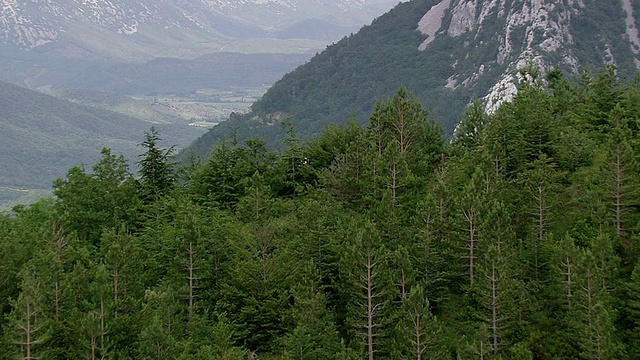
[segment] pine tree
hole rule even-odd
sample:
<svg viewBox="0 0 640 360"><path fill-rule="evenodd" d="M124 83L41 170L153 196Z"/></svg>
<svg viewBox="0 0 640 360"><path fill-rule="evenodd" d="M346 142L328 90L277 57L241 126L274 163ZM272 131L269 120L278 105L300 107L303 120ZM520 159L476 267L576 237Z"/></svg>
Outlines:
<svg viewBox="0 0 640 360"><path fill-rule="evenodd" d="M137 185L128 171L128 165L124 157L112 155L110 149L103 149L101 159L94 165L92 174L87 173L84 168L76 167L69 170L65 179L59 179L54 182L54 192L58 200L55 205L59 222L58 226L62 226L66 232L94 245L98 245L104 229L113 228L123 223L133 226L136 222L136 218L138 211L136 189Z"/></svg>
<svg viewBox="0 0 640 360"><path fill-rule="evenodd" d="M568 314L569 327L573 332L573 340L581 357L596 359L615 358L619 353L619 345L614 330L614 320L616 315L612 305L610 296L602 286L601 279L601 271L597 266L597 262L590 249L581 251L577 256L575 277L576 285L573 295L573 302Z"/></svg>
<svg viewBox="0 0 640 360"><path fill-rule="evenodd" d="M391 286L392 280L386 265L388 253L384 245L380 244L379 236L373 224L367 224L355 229L354 238L345 252L342 261L341 270L349 283L347 287L351 289L350 296L350 309L352 314L350 319L351 331L361 341L355 341L352 348L357 351L363 350L369 360L373 360L378 354L390 351L383 347L383 339L386 334L388 312L391 311L391 301L394 297L395 291Z"/></svg>
<svg viewBox="0 0 640 360"><path fill-rule="evenodd" d="M437 344L440 333L440 325L430 312L427 296L422 285L418 284L411 288L409 295L402 299L402 313L401 318L395 329L399 334L400 341L398 342L399 348L395 350L397 355L403 358L409 358L418 360L431 358L437 353Z"/></svg>
<svg viewBox="0 0 640 360"><path fill-rule="evenodd" d="M465 117L460 122L456 128L454 134L454 143L468 150L474 149L482 144L482 138L485 134L485 128L488 124L488 119L489 117L485 112L483 105L480 100L474 99L471 106L467 109Z"/></svg>
<svg viewBox="0 0 640 360"><path fill-rule="evenodd" d="M628 323L628 329L625 329L624 335L628 353L630 358L634 358L640 356L640 261L635 266L630 278L625 285L625 302L623 310L623 317Z"/></svg>
<svg viewBox="0 0 640 360"><path fill-rule="evenodd" d="M145 148L145 153L141 154L138 163L140 167L140 180L142 197L148 201L156 201L161 197L171 191L174 186L176 176L173 169L173 165L169 162L169 158L173 152L174 148L164 149L160 148L158 142L162 140L153 126L149 132L145 133L145 140L139 145Z"/></svg>
<svg viewBox="0 0 640 360"><path fill-rule="evenodd" d="M6 334L10 337L9 342L13 344L12 353L16 354L19 359L30 360L34 360L45 354L47 350L46 343L50 337L49 326L49 318L44 314L45 300L42 290L43 285L33 267L31 262L20 271L21 284L21 291L18 297L12 304L12 310L9 316L9 325L10 329Z"/></svg>
<svg viewBox="0 0 640 360"><path fill-rule="evenodd" d="M286 325L281 321L289 306L291 279L297 274L291 263L293 259L286 251L285 244L277 232L279 219L262 225L252 224L244 226L236 224L238 233L230 244L228 275L221 279L220 298L218 304L219 311L227 314L231 322L238 324L237 331L238 341L250 351L261 353L270 351L278 338L286 333Z"/></svg>

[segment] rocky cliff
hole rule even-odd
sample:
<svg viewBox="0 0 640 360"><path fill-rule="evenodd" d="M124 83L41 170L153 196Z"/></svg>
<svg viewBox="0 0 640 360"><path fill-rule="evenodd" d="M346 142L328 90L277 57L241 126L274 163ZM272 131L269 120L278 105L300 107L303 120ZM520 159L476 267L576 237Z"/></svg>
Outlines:
<svg viewBox="0 0 640 360"><path fill-rule="evenodd" d="M436 36L447 36L453 41L464 39L461 55L452 60L452 74L444 86L454 89L473 86L495 68L500 73L494 84L484 97L487 111L491 112L501 103L512 98L516 91L517 69L530 65L537 67L544 75L551 67L560 67L570 72L580 72L587 58L600 60L602 64L611 64L628 67L628 59L619 59L626 64L619 64L616 53L622 53L628 58L628 50L633 51L635 65L639 64L640 43L631 0L600 2L584 0L519 0L442 0L429 7L417 28L427 37L418 49L429 52L429 45ZM598 44L592 49L577 46L576 42L586 43L584 37L594 37ZM602 22L614 20L619 18L617 31L608 31ZM480 58L474 55L486 47L496 48L491 55ZM604 10L612 16L608 18L597 14ZM627 48L620 48L620 42L626 42ZM585 57L584 50L593 52ZM465 61L466 69L460 69ZM623 18L625 27L621 27Z"/></svg>

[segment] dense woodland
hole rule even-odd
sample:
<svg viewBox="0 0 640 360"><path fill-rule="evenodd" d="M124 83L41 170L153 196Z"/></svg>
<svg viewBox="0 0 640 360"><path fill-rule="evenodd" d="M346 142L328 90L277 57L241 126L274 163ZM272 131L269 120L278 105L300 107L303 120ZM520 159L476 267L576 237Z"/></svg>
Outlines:
<svg viewBox="0 0 640 360"><path fill-rule="evenodd" d="M611 69L595 75L585 74L574 83L553 70L544 82L533 69L524 72L518 96L489 116L477 102L469 108L451 141L445 141L442 129L414 97L401 88L393 98L378 103L366 128L355 124L327 127L322 137L304 143L289 126L285 150L271 154L259 138L240 144L231 140L217 146L206 161L177 168L171 163L171 149L163 149L154 130L145 135L138 176L130 174L126 160L106 149L91 170L76 166L54 184L55 196L0 217L0 297L1 359L585 359L640 359L640 266L637 258L640 221L640 135L640 80L622 84Z"/></svg>

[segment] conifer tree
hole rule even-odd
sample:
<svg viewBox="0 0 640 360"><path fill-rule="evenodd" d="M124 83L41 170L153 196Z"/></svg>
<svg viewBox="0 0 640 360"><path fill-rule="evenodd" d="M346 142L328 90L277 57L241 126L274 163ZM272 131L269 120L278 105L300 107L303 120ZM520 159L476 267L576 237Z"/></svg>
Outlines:
<svg viewBox="0 0 640 360"><path fill-rule="evenodd" d="M98 245L104 229L117 227L124 223L133 226L136 221L138 198L136 194L136 184L129 172L126 160L121 156L114 156L109 149L103 149L101 159L94 165L92 174L87 173L84 168L76 167L69 170L65 179L59 179L54 182L54 192L58 200L55 205L59 220L58 226L62 226L65 231L83 241L87 241L94 245Z"/></svg>
<svg viewBox="0 0 640 360"><path fill-rule="evenodd" d="M141 154L138 163L140 167L140 178L142 197L148 201L155 201L173 189L175 181L175 173L173 169L173 165L169 162L169 158L173 151L173 147L166 149L162 149L158 144L161 139L153 126L149 132L145 133L145 140L139 145L145 148L145 153Z"/></svg>
<svg viewBox="0 0 640 360"><path fill-rule="evenodd" d="M399 339L397 343L398 347L394 352L394 356L419 360L423 359L427 359L438 354L437 344L440 333L440 325L430 312L427 296L422 285L418 284L411 288L410 294L402 299L402 307L400 319L395 328Z"/></svg>
<svg viewBox="0 0 640 360"><path fill-rule="evenodd" d="M312 359L335 359L341 350L341 343L331 314L327 308L327 301L323 289L320 285L320 275L314 263L310 262L305 268L304 274L301 282L294 286L292 290L294 305L291 309L291 313L295 326L282 340L284 348L284 358L293 360Z"/></svg>
<svg viewBox="0 0 640 360"><path fill-rule="evenodd" d="M625 285L625 294L626 296L623 311L623 317L628 323L628 329L625 329L624 334L627 346L626 350L627 350L630 358L640 356L640 261L635 266L630 278Z"/></svg>
<svg viewBox="0 0 640 360"><path fill-rule="evenodd" d="M350 294L351 298L350 305L351 316L350 321L351 333L355 335L354 343L351 347L358 352L362 351L369 360L373 360L383 353L388 353L390 349L384 347L384 339L388 325L388 315L391 310L391 301L395 296L397 291L391 285L393 281L386 263L389 256L385 246L381 243L374 224L367 224L355 229L354 238L345 252L342 261L341 270L348 281L347 288L351 289Z"/></svg>
<svg viewBox="0 0 640 360"><path fill-rule="evenodd" d="M18 297L12 304L12 310L9 316L9 330L6 334L9 338L9 342L13 345L10 352L20 359L29 360L33 360L38 358L47 352L46 343L50 337L49 317L44 313L45 301L42 290L43 285L30 261L20 272L20 283L21 291Z"/></svg>

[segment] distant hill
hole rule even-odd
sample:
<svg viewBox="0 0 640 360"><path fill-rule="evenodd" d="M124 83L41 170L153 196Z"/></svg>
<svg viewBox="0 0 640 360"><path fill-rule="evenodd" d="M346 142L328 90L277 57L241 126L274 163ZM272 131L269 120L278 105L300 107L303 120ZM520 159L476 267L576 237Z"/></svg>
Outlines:
<svg viewBox="0 0 640 360"><path fill-rule="evenodd" d="M126 94L180 94L208 88L223 89L256 86L273 83L305 61L309 59L310 55L298 54L246 54L221 52L201 56L195 59L157 58L143 64L99 64L81 69L51 84L54 88L69 89L88 89Z"/></svg>
<svg viewBox="0 0 640 360"><path fill-rule="evenodd" d="M102 147L109 147L135 161L144 132L155 124L168 145L184 146L205 131L200 128L188 127L170 118L176 113L189 113L181 110L158 112L133 101L119 94L153 95L160 94L180 99L189 98L205 89L243 93L249 88L264 88L309 59L329 43L356 30L397 2L389 0L138 0L87 1L83 0L48 0L34 1L0 0L0 80L73 99L67 102L0 82L0 181L0 202L17 188L49 188L53 179L64 174L73 165L94 163ZM108 112L105 108L113 108L121 113ZM86 101L91 107L78 105Z"/></svg>
<svg viewBox="0 0 640 360"><path fill-rule="evenodd" d="M53 180L66 174L67 170L73 166L82 164L91 165L99 158L101 148L106 147L111 148L114 154L123 154L132 162L137 161L137 155L143 151L137 146L144 139L144 132L155 126L165 140L166 146L174 145L183 146L202 133L201 129L190 127L185 124L167 123L156 124L94 107L80 105L0 81L0 169L0 187L27 189L50 189Z"/></svg>
<svg viewBox="0 0 640 360"><path fill-rule="evenodd" d="M561 2L549 0L516 1L438 0L414 0L398 5L352 36L345 37L278 81L253 107L250 114L235 117L215 127L191 145L190 150L203 157L221 139L233 136L239 140L254 136L266 137L273 147L277 147L284 133L278 123L288 119L303 137L318 135L326 124L346 122L353 118L361 123L367 123L376 101L387 99L402 85L419 98L434 118L442 122L450 135L471 99L481 98L489 111L512 97L516 91L519 69L530 66L540 69L542 77L551 68L556 67L574 75L588 68L595 72L608 64L616 65L620 76L630 79L636 71L640 52L636 20L640 14L640 2L628 0L619 1L571 0Z"/></svg>

